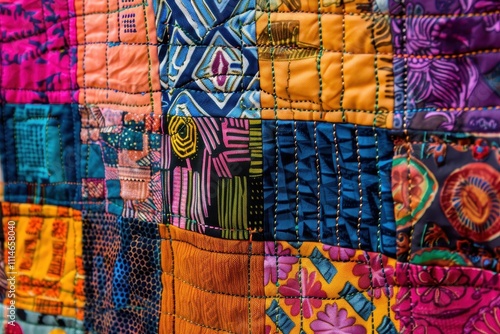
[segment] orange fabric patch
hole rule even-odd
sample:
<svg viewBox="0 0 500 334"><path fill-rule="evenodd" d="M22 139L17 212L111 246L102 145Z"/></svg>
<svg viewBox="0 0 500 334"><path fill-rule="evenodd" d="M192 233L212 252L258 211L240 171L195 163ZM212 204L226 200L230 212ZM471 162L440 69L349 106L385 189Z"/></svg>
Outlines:
<svg viewBox="0 0 500 334"><path fill-rule="evenodd" d="M163 287L160 323L160 333L188 333L197 332L210 333L222 332L243 333L258 332L264 328L264 311L265 303L263 277L264 263L264 242L238 241L218 239L183 230L175 227L162 225L159 230L163 239L161 249L163 275L162 276Z"/></svg>
<svg viewBox="0 0 500 334"><path fill-rule="evenodd" d="M392 127L394 103L391 36L388 18L383 15L368 15L363 8L366 3L359 1L350 2L343 5L339 0L323 1L319 9L317 1L301 1L300 9L290 8L284 3L276 7L259 9L257 13L257 42L259 49L259 60L261 92L262 119L288 119L354 123L362 125L385 127Z"/></svg>
<svg viewBox="0 0 500 334"><path fill-rule="evenodd" d="M78 83L81 88L79 99L80 104L98 104L103 107L118 108L125 111L144 114L153 111L157 114L161 114L161 97L159 75L157 70L159 66L152 0L145 4L138 0L130 1L76 0L75 4L77 15L78 47Z"/></svg>

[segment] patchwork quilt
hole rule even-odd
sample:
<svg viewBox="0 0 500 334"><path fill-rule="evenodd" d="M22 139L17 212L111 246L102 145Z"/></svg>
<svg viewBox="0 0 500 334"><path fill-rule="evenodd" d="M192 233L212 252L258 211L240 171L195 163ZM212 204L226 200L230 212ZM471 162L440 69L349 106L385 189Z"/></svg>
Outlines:
<svg viewBox="0 0 500 334"><path fill-rule="evenodd" d="M500 333L500 0L0 0L0 168L1 267L0 314L2 331L9 334L158 333L396 334Z"/></svg>

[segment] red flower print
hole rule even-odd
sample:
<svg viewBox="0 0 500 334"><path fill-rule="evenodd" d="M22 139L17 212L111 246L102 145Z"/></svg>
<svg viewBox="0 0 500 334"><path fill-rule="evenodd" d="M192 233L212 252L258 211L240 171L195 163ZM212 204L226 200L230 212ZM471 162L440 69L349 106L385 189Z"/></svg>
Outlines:
<svg viewBox="0 0 500 334"><path fill-rule="evenodd" d="M316 271L309 274L306 268L302 268L302 270L296 274L296 278L292 278L288 280L286 285L280 286L278 290L285 298L285 305L292 305L291 312L292 316L295 316L299 314L302 306L302 313L305 318L310 318L313 314L313 308L319 308L322 304L322 300L319 298L324 298L327 296L326 292L321 289L322 285L320 281L316 281Z"/></svg>
<svg viewBox="0 0 500 334"><path fill-rule="evenodd" d="M383 291L386 296L391 297L393 292L391 287L395 285L394 278L394 268L387 264L388 258L380 254L370 253L362 254L359 259L361 263L356 264L353 269L353 274L360 277L358 281L359 287L362 289L372 288L367 293L377 299L381 297L381 291Z"/></svg>
<svg viewBox="0 0 500 334"><path fill-rule="evenodd" d="M483 139L477 139L472 147L472 155L474 159L478 161L482 161L486 159L490 153L490 149L489 145L487 141Z"/></svg>

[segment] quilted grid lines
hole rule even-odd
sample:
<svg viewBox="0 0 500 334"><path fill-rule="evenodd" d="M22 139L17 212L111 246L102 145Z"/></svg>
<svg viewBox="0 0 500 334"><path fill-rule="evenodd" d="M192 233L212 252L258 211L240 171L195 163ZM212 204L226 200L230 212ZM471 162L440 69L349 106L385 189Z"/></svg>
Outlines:
<svg viewBox="0 0 500 334"><path fill-rule="evenodd" d="M440 2L435 4L419 1L408 1L391 9L391 14L396 16L391 22L395 57L394 63L396 98L394 128L403 129L405 116L407 129L450 131L470 131L489 132L498 130L498 121L495 115L499 105L499 91L494 79L498 71L498 51L497 24L499 5L494 2L487 2L484 6L474 1L451 3ZM406 104L407 111L404 117L403 103ZM408 80L405 87L403 80Z"/></svg>
<svg viewBox="0 0 500 334"><path fill-rule="evenodd" d="M113 0L91 2L77 0L75 4L77 33L78 76L77 81L80 88L78 98L78 102L85 105L90 104L97 104L136 113L160 112L160 88L158 74L153 68L158 68L158 56L154 23L154 17L152 5L147 0L143 1L136 0L128 2ZM129 24L133 17L136 32L132 33ZM122 59L123 53L128 55L126 59Z"/></svg>
<svg viewBox="0 0 500 334"><path fill-rule="evenodd" d="M314 138L314 129L312 122L273 121L263 121L264 172L265 222L266 238L290 241L295 240L297 235L299 240L320 240L326 244L377 251L381 251L385 254L394 254L395 248L394 220L389 185L389 174L392 158L392 145L386 133L378 130L379 156L377 161L374 146L374 132L373 128L359 127L356 131L354 126L320 123L316 125L316 142ZM316 161L314 142L318 147L318 156ZM276 146L279 146L279 155L275 157ZM316 168L321 170L317 181ZM320 182L320 191L317 193L317 182ZM295 166L289 163L295 160ZM273 200L277 194L277 203ZM379 231L381 240L377 240ZM276 179L275 170L279 173ZM378 192L380 186L382 193Z"/></svg>
<svg viewBox="0 0 500 334"><path fill-rule="evenodd" d="M262 92L262 118L267 119L289 119L355 123L372 126L375 117L377 126L392 128L393 97L392 48L390 40L389 18L384 15L387 8L379 7L376 2L372 5L360 1L350 2L344 5L340 2L287 1L279 3L261 1L257 11L257 30L259 50L259 62ZM364 99L357 98L362 91Z"/></svg>
<svg viewBox="0 0 500 334"><path fill-rule="evenodd" d="M259 84L255 35L255 5L253 1L192 2L162 1L157 6L158 33L159 38L160 76L162 83L162 108L165 113L170 115L199 117L197 116L260 118L259 109Z"/></svg>

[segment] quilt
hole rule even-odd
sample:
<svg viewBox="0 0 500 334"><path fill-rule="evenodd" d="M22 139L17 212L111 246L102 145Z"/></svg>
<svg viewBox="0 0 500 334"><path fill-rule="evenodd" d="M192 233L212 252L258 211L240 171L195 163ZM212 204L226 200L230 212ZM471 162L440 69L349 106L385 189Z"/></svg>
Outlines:
<svg viewBox="0 0 500 334"><path fill-rule="evenodd" d="M295 334L500 333L500 1L491 0L0 0L0 308L1 330L6 334L167 333Z"/></svg>

